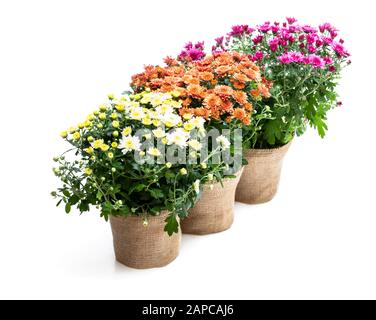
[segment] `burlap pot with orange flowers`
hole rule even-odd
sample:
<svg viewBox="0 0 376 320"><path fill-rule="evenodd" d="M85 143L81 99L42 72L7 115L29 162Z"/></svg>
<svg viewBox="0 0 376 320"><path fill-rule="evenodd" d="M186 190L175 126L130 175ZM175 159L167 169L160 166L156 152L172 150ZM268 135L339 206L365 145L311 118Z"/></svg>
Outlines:
<svg viewBox="0 0 376 320"><path fill-rule="evenodd" d="M168 216L168 212L163 212L158 216L149 216L147 226L141 217L120 217L110 216L110 220L113 236L113 240L116 259L119 262L129 267L139 269L143 269L163 267L167 265L177 258L180 249L181 237L181 230L170 237L164 230L165 220Z"/></svg>
<svg viewBox="0 0 376 320"><path fill-rule="evenodd" d="M201 199L197 203L193 208L189 210L189 214L186 219L182 220L181 225L182 232L186 234L200 235L204 235L216 233L224 231L228 229L232 226L234 219L234 212L235 194L236 188L243 170L242 168L236 175L236 178L228 179L223 179L223 187L219 182L212 185L205 185Z"/></svg>
<svg viewBox="0 0 376 320"><path fill-rule="evenodd" d="M278 189L282 168L283 160L291 144L291 142L279 148L271 149L253 149L246 151L244 155L248 162L248 165L244 167L243 173L236 190L236 201L248 204L259 204L267 202L273 199Z"/></svg>

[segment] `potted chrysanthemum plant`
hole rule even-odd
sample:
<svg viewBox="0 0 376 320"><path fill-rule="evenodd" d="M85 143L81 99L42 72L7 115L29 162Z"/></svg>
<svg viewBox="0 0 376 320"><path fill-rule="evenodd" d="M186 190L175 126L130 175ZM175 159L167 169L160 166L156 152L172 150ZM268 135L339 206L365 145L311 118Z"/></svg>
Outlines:
<svg viewBox="0 0 376 320"><path fill-rule="evenodd" d="M327 130L327 112L337 106L341 106L336 89L343 69L350 63L349 54L343 45L344 41L338 38L338 30L328 23L316 27L298 24L295 18L288 18L285 22L266 23L253 28L246 25L233 26L231 32L225 37L217 38L213 52L239 52L247 55L254 61L261 66L261 71L266 83L270 82L270 90L271 96L267 99L254 104L254 113L249 131L244 134L245 148L249 149L244 153L249 163L245 169L237 189L236 200L247 203L262 203L271 200L276 193L280 177L283 159L294 137L302 135L308 126L314 127L320 136L324 137ZM256 89L251 95L260 94Z"/></svg>
<svg viewBox="0 0 376 320"><path fill-rule="evenodd" d="M191 209L189 217L182 221L182 229L184 233L197 234L207 234L223 231L231 227L234 217L235 190L241 175L243 162L242 155L242 130L250 125L253 111L253 102L269 96L268 88L263 81L258 67L246 55L235 52L224 52L206 56L202 50L202 44L194 45L188 44L183 52L179 55L178 59L169 58L165 59L166 66L147 66L143 72L133 76L131 87L137 92L148 88L165 92L172 90L179 92L183 104L178 113L186 119L199 116L205 118L207 129L225 130L229 132L229 147L231 151L229 157L233 157L233 166L231 174L226 181L206 184L202 197L195 207Z"/></svg>
<svg viewBox="0 0 376 320"><path fill-rule="evenodd" d="M182 106L179 92L157 92L143 91L134 95L124 94L117 98L110 94L109 99L77 126L60 134L72 147L68 152L54 159L57 164L53 172L61 179L62 185L52 195L59 200L58 205L63 204L68 214L74 206L82 213L90 210L91 206L97 206L103 218L111 221L116 259L120 262L133 268L146 268L161 267L173 261L178 256L181 238L180 220L188 215L188 210L194 206L205 184L216 179L223 180L226 164L223 160L215 161L216 156L229 146L227 139L222 136L215 137L218 142L216 149L206 150L204 162L196 161L205 147L203 141L206 135L204 128L206 120L201 116L182 117L178 112Z"/></svg>

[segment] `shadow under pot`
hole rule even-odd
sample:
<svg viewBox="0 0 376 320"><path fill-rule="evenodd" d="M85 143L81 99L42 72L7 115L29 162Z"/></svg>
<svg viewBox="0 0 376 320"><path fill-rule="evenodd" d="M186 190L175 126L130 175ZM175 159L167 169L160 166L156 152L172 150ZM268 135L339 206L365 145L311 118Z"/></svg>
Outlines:
<svg viewBox="0 0 376 320"><path fill-rule="evenodd" d="M144 269L164 267L176 259L179 254L182 234L179 227L179 233L174 233L171 237L164 231L165 221L168 216L168 212L163 212L157 216L148 216L148 225L144 226L142 217L132 216L128 217L114 216L110 216L110 222L112 230L115 255L117 261L129 267L137 269Z"/></svg>
<svg viewBox="0 0 376 320"><path fill-rule="evenodd" d="M227 230L232 226L234 219L234 213L235 195L236 187L238 183L243 169L242 169L236 174L236 178L222 180L223 188L221 183L207 184L204 186L201 198L191 210L190 208L188 217L181 221L181 229L184 234L201 235L206 235L221 232Z"/></svg>
<svg viewBox="0 0 376 320"><path fill-rule="evenodd" d="M246 150L244 157L248 160L248 165L245 167L236 191L236 201L248 204L258 204L265 203L273 199L277 192L280 180L281 172L284 158L291 145L291 142L281 147L273 149L256 149Z"/></svg>

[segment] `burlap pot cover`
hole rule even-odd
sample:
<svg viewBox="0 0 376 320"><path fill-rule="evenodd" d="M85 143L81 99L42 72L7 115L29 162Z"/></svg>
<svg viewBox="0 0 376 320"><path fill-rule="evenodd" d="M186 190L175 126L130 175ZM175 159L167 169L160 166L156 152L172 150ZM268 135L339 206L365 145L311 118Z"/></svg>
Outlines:
<svg viewBox="0 0 376 320"><path fill-rule="evenodd" d="M189 216L185 219L181 223L182 232L186 234L200 235L204 235L216 233L224 231L228 229L232 226L234 219L234 208L236 187L239 181L243 169L236 174L237 178L223 180L223 186L219 183L215 183L212 190L209 185L205 185L201 199L196 204L193 208L189 210Z"/></svg>
<svg viewBox="0 0 376 320"><path fill-rule="evenodd" d="M291 142L279 148L271 149L252 149L245 152L245 157L249 164L244 167L243 173L236 191L236 201L249 204L260 204L270 201L275 195L277 191L280 179L281 171L284 157L288 150L291 144Z"/></svg>
<svg viewBox="0 0 376 320"><path fill-rule="evenodd" d="M157 268L165 266L175 260L179 253L181 240L181 229L178 234L174 233L171 237L164 231L165 221L169 212L163 212L158 216L149 216L148 219L149 224L146 228L143 224L143 219L140 217L120 217L110 216L110 221L112 229L115 254L117 261L129 267L139 269Z"/></svg>

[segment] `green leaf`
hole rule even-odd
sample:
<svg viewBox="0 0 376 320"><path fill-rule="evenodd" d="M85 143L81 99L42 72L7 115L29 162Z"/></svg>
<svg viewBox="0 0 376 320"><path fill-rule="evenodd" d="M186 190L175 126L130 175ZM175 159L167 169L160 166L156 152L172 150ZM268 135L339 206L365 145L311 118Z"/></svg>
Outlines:
<svg viewBox="0 0 376 320"><path fill-rule="evenodd" d="M169 236L172 236L174 232L175 233L178 233L179 231L179 224L177 220L176 215L177 214L173 213L169 215L165 221L166 223L164 230L164 231L168 233Z"/></svg>
<svg viewBox="0 0 376 320"><path fill-rule="evenodd" d="M143 191L146 187L146 185L141 183L139 183L135 185L130 188L129 193L130 194L134 192L139 192Z"/></svg>
<svg viewBox="0 0 376 320"><path fill-rule="evenodd" d="M77 195L73 195L70 199L69 202L71 206L72 206L78 203L80 199L79 198Z"/></svg>
<svg viewBox="0 0 376 320"><path fill-rule="evenodd" d="M68 197L69 199L70 195L70 194L68 190L66 189L64 189L63 192L64 196Z"/></svg>
<svg viewBox="0 0 376 320"><path fill-rule="evenodd" d="M67 203L65 207L65 211L68 215L70 213L71 209L71 204L69 203Z"/></svg>
<svg viewBox="0 0 376 320"><path fill-rule="evenodd" d="M324 138L327 130L328 128L323 118L316 116L314 120L314 123L321 138Z"/></svg>
<svg viewBox="0 0 376 320"><path fill-rule="evenodd" d="M278 120L271 120L273 121L268 121L264 126L265 137L267 142L271 145L275 145L276 143L276 139L278 139L278 141L281 137L281 130L278 124Z"/></svg>
<svg viewBox="0 0 376 320"><path fill-rule="evenodd" d="M60 204L61 204L62 200L61 198L56 205L57 208Z"/></svg>
<svg viewBox="0 0 376 320"><path fill-rule="evenodd" d="M152 197L156 199L159 199L164 197L164 193L159 189L150 189L149 191Z"/></svg>

